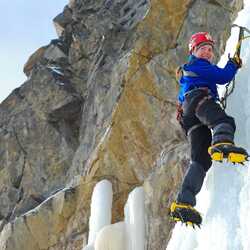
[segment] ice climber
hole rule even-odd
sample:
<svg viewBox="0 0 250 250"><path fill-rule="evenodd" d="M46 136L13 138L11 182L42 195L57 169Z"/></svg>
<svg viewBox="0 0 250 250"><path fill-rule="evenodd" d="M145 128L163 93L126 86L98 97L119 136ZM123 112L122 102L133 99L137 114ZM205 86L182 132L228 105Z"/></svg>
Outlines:
<svg viewBox="0 0 250 250"><path fill-rule="evenodd" d="M242 62L238 55L229 59L224 68L221 68L211 63L214 56L214 41L208 32L199 32L191 36L189 44L189 57L188 62L179 68L179 80L180 88L178 100L179 100L178 116L177 117L188 138L191 148L191 160L176 201L171 204L170 215L174 221L181 221L192 226L196 225L200 226L202 219L201 215L194 207L196 204L196 196L201 189L206 173L212 165L212 160L221 161L225 158L234 163L244 163L247 158L247 153L244 149L234 145L234 135L236 127L233 117L227 115L219 103L219 99L216 84L225 84L232 80L240 67L242 66Z"/></svg>

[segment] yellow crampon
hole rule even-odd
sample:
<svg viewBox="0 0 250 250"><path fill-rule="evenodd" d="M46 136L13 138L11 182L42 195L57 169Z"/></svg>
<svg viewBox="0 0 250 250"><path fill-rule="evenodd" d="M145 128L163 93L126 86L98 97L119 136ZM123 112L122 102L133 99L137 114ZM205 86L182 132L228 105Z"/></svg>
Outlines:
<svg viewBox="0 0 250 250"><path fill-rule="evenodd" d="M210 155L212 159L212 160L222 162L224 158L225 159L226 159L230 162L235 164L236 163L243 164L244 166L244 162L248 161L248 153L242 148L240 148L233 145L235 144L229 143L220 143L213 145L208 148L208 152Z"/></svg>
<svg viewBox="0 0 250 250"><path fill-rule="evenodd" d="M232 145L232 143L220 143L213 145L208 148L208 152L210 155L212 159L212 160L222 162L225 157L224 156L223 152L219 151L213 151L213 149L217 146L219 146L223 144L224 145Z"/></svg>
<svg viewBox="0 0 250 250"><path fill-rule="evenodd" d="M172 203L170 207L170 216L173 221L178 222L180 222L179 221L183 223L187 226L192 226L195 230L195 225L199 227L200 227L202 219L201 216L198 211L194 209L191 205L173 202Z"/></svg>
<svg viewBox="0 0 250 250"><path fill-rule="evenodd" d="M244 155L245 154L235 153L229 153L228 158L227 156L228 161L232 162L233 163L241 163L239 164L243 163L242 164L248 160L248 156Z"/></svg>

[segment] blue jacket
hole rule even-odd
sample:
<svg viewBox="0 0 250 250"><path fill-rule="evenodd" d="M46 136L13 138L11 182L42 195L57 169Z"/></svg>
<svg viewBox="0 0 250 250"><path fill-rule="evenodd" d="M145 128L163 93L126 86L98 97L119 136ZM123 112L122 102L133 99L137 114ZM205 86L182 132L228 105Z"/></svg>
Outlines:
<svg viewBox="0 0 250 250"><path fill-rule="evenodd" d="M200 87L207 87L209 88L214 99L217 100L219 99L217 88L216 84L220 84L222 85L227 83L231 81L234 77L237 72L238 67L230 59L227 63L224 68L220 68L216 65L212 64L207 60L198 58L192 55L189 59L188 63L182 66L183 74L179 82L180 86L179 96L178 99L180 103L184 103L183 102L185 98L185 93L195 88Z"/></svg>

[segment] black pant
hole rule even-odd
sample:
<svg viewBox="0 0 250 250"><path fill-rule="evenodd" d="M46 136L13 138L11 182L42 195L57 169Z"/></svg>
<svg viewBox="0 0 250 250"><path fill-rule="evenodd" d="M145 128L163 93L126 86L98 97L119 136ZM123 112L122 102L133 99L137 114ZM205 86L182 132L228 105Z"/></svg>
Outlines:
<svg viewBox="0 0 250 250"><path fill-rule="evenodd" d="M191 204L193 207L196 203L195 197L199 192L202 186L206 173L212 165L211 157L208 153L208 147L212 144L223 142L233 142L235 127L234 119L226 114L225 112L220 106L210 95L207 89L196 89L191 91L185 96L185 100L183 104L183 115L181 120L181 124L187 135L191 148L191 162L186 174L180 191L177 198L177 202ZM211 129L213 129L213 138L212 136Z"/></svg>

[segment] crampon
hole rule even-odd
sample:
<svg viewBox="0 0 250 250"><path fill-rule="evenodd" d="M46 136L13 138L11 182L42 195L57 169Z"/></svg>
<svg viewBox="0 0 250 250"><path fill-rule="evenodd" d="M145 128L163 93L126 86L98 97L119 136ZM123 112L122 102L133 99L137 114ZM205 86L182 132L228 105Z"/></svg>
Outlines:
<svg viewBox="0 0 250 250"><path fill-rule="evenodd" d="M244 165L244 164L247 160L248 162L249 156L247 152L244 148L238 147L231 143L217 143L219 144L215 144L209 147L208 151L213 161L223 162L223 159L227 159L230 162L234 164L237 163Z"/></svg>
<svg viewBox="0 0 250 250"><path fill-rule="evenodd" d="M195 230L195 226L198 226L200 229L200 226L202 222L202 218L199 212L192 207L191 205L187 204L173 202L171 205L169 214L172 220L176 222L180 222L179 221L183 223L187 226L192 226Z"/></svg>

